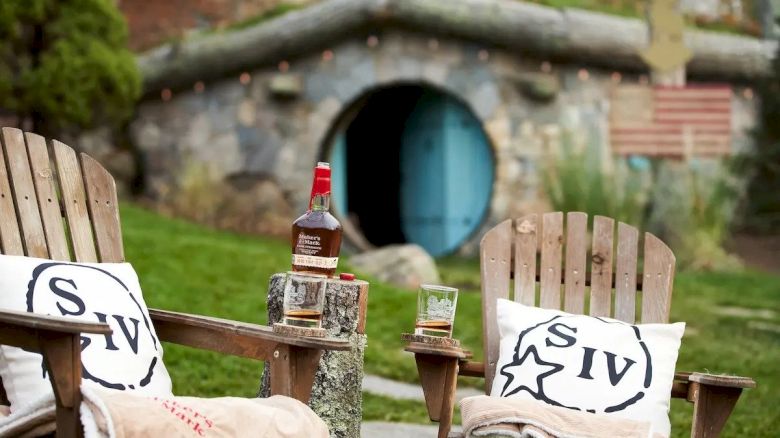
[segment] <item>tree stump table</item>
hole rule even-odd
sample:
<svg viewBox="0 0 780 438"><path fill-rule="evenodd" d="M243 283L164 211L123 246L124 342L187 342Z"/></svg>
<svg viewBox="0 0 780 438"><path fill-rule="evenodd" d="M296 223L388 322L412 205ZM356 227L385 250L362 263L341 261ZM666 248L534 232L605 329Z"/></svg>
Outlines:
<svg viewBox="0 0 780 438"><path fill-rule="evenodd" d="M327 283L322 327L327 330L327 336L349 340L353 348L349 351L325 351L322 357L316 374L309 405L328 425L332 437L345 438L359 438L362 415L362 394L363 362L366 343L365 327L368 292L368 283L364 281L331 279ZM271 277L268 295L268 326L281 321L283 316L283 299L286 274L276 274ZM267 398L270 394L270 366L266 363L258 396Z"/></svg>

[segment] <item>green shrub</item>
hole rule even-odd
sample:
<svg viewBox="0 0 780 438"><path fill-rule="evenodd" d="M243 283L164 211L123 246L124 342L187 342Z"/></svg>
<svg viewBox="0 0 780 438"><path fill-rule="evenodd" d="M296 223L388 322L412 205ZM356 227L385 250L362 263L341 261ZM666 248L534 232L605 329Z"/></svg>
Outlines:
<svg viewBox="0 0 780 438"><path fill-rule="evenodd" d="M555 156L548 158L542 171L542 184L552 208L557 211L582 211L594 215L608 216L641 228L644 221L644 212L648 199L648 186L645 175L629 168L625 161L619 160L609 163L603 163L598 158L598 154L581 151L575 151L568 139L564 139L561 152Z"/></svg>
<svg viewBox="0 0 780 438"><path fill-rule="evenodd" d="M712 160L704 163L677 162L667 161L657 163L650 206L648 210L647 230L657 235L669 244L674 251L680 267L696 270L719 271L737 270L740 266L739 260L724 250L724 244L728 236L734 215L736 201L738 197L738 184L730 172L728 163Z"/></svg>
<svg viewBox="0 0 780 438"><path fill-rule="evenodd" d="M743 210L742 225L752 231L773 233L777 233L780 228L780 160L780 93L780 46L773 61L773 75L760 81L756 89L756 94L759 98L759 117L754 135L755 149L740 157L739 168L750 181L748 187L747 196Z"/></svg>
<svg viewBox="0 0 780 438"><path fill-rule="evenodd" d="M21 123L31 122L35 131L42 133L50 133L73 127L88 127L100 123L118 124L132 116L134 105L141 92L141 80L133 54L126 48L128 26L112 0L1 0L0 5L0 108L17 116Z"/></svg>
<svg viewBox="0 0 780 438"><path fill-rule="evenodd" d="M731 173L729 164L713 160L701 161L647 160L647 169L633 169L623 158L614 158L605 163L592 146L590 151L575 151L565 139L560 153L548 159L542 171L542 185L553 210L586 212L590 215L604 215L653 233L670 245L675 253L680 268L698 270L733 270L741 267L738 259L726 252L724 246L732 223L738 191L738 184Z"/></svg>

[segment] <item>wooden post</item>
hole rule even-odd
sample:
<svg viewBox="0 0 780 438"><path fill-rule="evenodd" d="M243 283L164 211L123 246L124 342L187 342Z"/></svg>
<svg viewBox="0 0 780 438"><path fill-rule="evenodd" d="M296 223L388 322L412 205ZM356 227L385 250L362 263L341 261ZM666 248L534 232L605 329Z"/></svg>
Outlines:
<svg viewBox="0 0 780 438"><path fill-rule="evenodd" d="M673 86L681 87L685 85L686 79L686 72L685 65L693 53L684 45L684 20L677 7L677 0L654 0L650 2L648 13L648 20L650 35L650 46L642 52L642 58L651 68L651 82L656 85Z"/></svg>
<svg viewBox="0 0 780 438"><path fill-rule="evenodd" d="M345 438L359 438L362 415L362 395L363 361L366 340L365 329L368 283L360 280L348 281L334 279L328 281L323 318L323 326L327 331L329 336L349 340L353 347L352 351L327 351L322 355L315 378L309 405L328 425L332 437ZM270 281L268 296L268 325L282 320L282 308L285 274L274 274ZM292 384L296 382L276 382L272 375L272 367L266 362L259 397L269 397L271 385Z"/></svg>

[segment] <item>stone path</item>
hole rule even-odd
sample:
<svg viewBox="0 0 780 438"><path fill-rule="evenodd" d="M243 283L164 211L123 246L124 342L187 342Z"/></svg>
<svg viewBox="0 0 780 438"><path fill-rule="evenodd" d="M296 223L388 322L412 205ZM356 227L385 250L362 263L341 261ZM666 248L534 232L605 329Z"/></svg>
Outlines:
<svg viewBox="0 0 780 438"><path fill-rule="evenodd" d="M378 395L399 399L424 401L424 397L422 389L418 384L411 384L397 381L373 375L366 375L363 380L363 391ZM465 397L479 395L483 394L483 392L474 388L465 387L463 388L458 388L456 394L456 402Z"/></svg>
<svg viewBox="0 0 780 438"><path fill-rule="evenodd" d="M361 426L361 437L366 438L419 438L436 437L438 429L438 424L423 425L385 422L364 422ZM378 395L399 399L414 400L424 402L424 396L420 385L396 381L373 375L366 375L363 380L363 391ZM474 388L458 388L456 395L458 401L465 397L483 394L483 392ZM459 425L453 425L453 431L458 433L461 429Z"/></svg>
<svg viewBox="0 0 780 438"><path fill-rule="evenodd" d="M361 427L361 438L432 438L437 437L438 425L416 425L399 423L381 422L364 422ZM458 426L453 426L452 432L460 432L461 428Z"/></svg>

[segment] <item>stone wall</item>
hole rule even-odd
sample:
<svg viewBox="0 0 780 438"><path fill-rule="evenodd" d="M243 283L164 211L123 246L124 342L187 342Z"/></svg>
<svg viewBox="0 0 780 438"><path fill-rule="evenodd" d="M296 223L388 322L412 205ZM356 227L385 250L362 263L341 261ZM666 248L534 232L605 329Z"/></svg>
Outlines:
<svg viewBox="0 0 780 438"><path fill-rule="evenodd" d="M176 177L194 166L202 178L213 181L228 181L237 194L260 183L274 183L288 215L303 211L307 205L312 166L326 155L332 127L350 111L351 104L377 88L399 83L426 84L452 94L464 102L482 122L496 157L496 178L490 209L483 231L504 218L546 209L537 178L541 156L557 149L563 135L591 145L601 145L597 152L607 158L609 99L610 88L618 81L633 83L646 79L632 73L594 69L585 65L557 64L460 40L435 39L404 31L386 30L380 33L363 35L301 58L281 60L278 65L249 71L214 82L195 83L187 90L176 92L164 90L161 98L145 100L138 108L137 117L130 127L131 140L141 153L148 195L165 203L180 184ZM747 147L749 140L745 131L754 119L751 93L735 86L733 131L735 151ZM466 252L474 250L481 232L463 247Z"/></svg>

